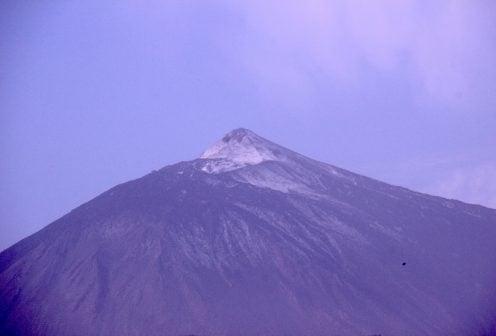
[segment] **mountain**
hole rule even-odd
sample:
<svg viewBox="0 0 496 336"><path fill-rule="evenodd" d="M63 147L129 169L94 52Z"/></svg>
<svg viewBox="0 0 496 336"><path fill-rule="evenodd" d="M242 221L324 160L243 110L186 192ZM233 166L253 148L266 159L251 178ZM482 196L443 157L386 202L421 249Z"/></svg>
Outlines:
<svg viewBox="0 0 496 336"><path fill-rule="evenodd" d="M311 159L273 143L245 129L237 129L226 135L198 159L167 166L138 179L114 187L4 251L0 255L0 335L344 335L496 335L496 210L419 193L384 183Z"/></svg>

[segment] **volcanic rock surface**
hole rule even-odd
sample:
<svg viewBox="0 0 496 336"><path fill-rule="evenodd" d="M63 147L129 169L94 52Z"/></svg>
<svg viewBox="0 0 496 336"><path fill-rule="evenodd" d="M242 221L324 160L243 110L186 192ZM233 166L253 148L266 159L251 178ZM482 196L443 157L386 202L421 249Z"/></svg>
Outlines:
<svg viewBox="0 0 496 336"><path fill-rule="evenodd" d="M0 335L373 335L491 335L496 333L496 210L419 193L380 182L306 157L275 144L245 129L238 129L231 132L195 160L170 165L143 177L114 187L4 251L0 255Z"/></svg>

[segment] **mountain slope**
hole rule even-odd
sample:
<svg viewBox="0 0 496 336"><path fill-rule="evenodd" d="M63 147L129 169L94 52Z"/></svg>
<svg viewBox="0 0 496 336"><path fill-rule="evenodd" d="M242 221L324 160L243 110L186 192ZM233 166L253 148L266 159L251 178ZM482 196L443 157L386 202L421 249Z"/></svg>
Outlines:
<svg viewBox="0 0 496 336"><path fill-rule="evenodd" d="M238 129L231 132L196 160L171 165L136 180L116 186L0 254L0 334L45 335L319 335L490 335L496 328L496 210L417 193L358 175L305 157L275 144L245 129Z"/></svg>

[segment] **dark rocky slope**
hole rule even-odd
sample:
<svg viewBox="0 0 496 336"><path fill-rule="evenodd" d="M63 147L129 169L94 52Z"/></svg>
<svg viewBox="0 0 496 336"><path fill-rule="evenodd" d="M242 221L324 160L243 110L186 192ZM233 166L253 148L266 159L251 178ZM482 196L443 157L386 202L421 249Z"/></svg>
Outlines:
<svg viewBox="0 0 496 336"><path fill-rule="evenodd" d="M243 128L230 133L199 159L169 166L133 181L116 186L0 254L0 335L372 335L489 335L496 332L496 210L413 192L364 177L309 159L270 142Z"/></svg>

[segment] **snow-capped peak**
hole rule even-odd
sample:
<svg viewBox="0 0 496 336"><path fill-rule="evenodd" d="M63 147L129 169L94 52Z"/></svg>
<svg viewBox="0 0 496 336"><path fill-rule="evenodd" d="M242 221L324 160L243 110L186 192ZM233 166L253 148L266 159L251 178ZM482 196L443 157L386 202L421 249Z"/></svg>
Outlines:
<svg viewBox="0 0 496 336"><path fill-rule="evenodd" d="M232 131L227 134L220 140L211 147L204 151L200 158L205 159L220 159L213 161L207 162L203 170L210 173L217 173L237 169L249 165L255 165L264 161L277 160L281 159L280 152L277 148L278 146L248 130L243 128L239 128Z"/></svg>

